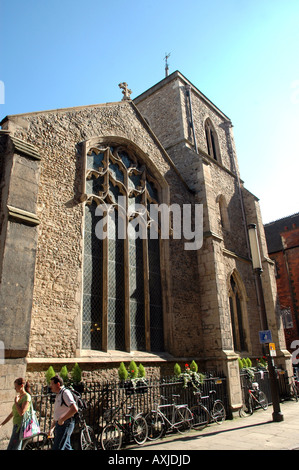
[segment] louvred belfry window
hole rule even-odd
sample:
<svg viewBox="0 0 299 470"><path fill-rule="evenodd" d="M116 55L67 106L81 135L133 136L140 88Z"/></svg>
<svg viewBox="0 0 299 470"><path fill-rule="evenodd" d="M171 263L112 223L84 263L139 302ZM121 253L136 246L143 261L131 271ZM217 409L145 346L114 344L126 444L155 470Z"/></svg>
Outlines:
<svg viewBox="0 0 299 470"><path fill-rule="evenodd" d="M82 338L82 349L105 350L117 350L164 351L162 297L160 263L160 242L157 228L157 237L152 239L148 236L139 236L142 230L149 233L151 222L149 208L150 204L159 204L159 187L149 170L139 159L134 152L123 147L111 144L92 147L86 150L85 175L85 192L86 196L85 211L83 289ZM98 237L101 228L108 232L106 237ZM141 211L144 225L139 223Z"/></svg>
<svg viewBox="0 0 299 470"><path fill-rule="evenodd" d="M205 123L205 129L206 139L208 154L217 161L220 162L220 152L219 148L218 137L214 127L210 119L207 119Z"/></svg>

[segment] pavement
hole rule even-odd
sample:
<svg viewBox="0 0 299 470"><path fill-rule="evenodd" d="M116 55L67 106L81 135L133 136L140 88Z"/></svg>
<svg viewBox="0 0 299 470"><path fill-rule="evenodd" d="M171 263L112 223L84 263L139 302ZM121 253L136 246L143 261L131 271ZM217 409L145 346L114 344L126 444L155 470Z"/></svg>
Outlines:
<svg viewBox="0 0 299 470"><path fill-rule="evenodd" d="M215 450L299 450L299 402L291 401L287 401L280 404L280 408L283 415L284 420L280 422L274 422L272 417L273 409L271 404L266 411L262 410L258 410L254 411L253 415L243 418L238 417L231 420L227 420L221 424L213 423L201 431L192 430L185 434L178 434L170 435L156 441L147 441L145 445L141 446L130 446L130 450L140 450L161 452L165 451L170 452L180 451Z"/></svg>
<svg viewBox="0 0 299 470"><path fill-rule="evenodd" d="M272 417L273 409L271 404L266 411L262 410L256 410L252 415L245 418L236 417L232 420L227 420L221 424L213 423L201 431L192 430L184 434L170 434L156 441L147 441L143 446L131 445L125 448L125 452L119 450L119 455L125 456L133 451L134 455L139 455L139 451L153 451L158 454L162 452L173 453L177 451L184 451L184 453L201 450L231 450L299 450L299 402L291 401L287 401L280 404L281 411L284 419L280 422L274 422ZM7 442L2 441L0 444L0 450L6 449Z"/></svg>

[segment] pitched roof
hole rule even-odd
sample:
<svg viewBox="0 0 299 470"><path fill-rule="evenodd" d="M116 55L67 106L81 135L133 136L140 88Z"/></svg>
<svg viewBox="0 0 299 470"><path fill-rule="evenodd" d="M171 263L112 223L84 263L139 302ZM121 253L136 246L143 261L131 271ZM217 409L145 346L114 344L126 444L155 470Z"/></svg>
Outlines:
<svg viewBox="0 0 299 470"><path fill-rule="evenodd" d="M230 121L230 118L226 115L210 100L180 72L177 70L160 81L136 97L133 101L137 104L141 101L157 91L172 81L178 78L187 84L189 84L194 92L205 102L218 114L220 115L222 119Z"/></svg>
<svg viewBox="0 0 299 470"><path fill-rule="evenodd" d="M273 253L282 250L283 248L280 234L295 227L299 227L299 213L295 213L295 214L285 217L269 223L264 226L267 244L269 253Z"/></svg>

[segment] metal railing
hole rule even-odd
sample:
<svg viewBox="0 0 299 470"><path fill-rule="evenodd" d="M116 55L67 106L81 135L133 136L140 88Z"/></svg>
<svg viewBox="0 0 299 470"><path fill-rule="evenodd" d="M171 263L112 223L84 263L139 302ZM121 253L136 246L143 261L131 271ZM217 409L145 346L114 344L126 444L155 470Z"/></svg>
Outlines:
<svg viewBox="0 0 299 470"><path fill-rule="evenodd" d="M271 387L270 383L270 379L268 370L263 370L254 372L254 377L251 379L248 378L248 374L244 372L241 372L240 377L243 396L243 402L245 399L245 394L251 382L257 382L259 385L259 389L264 392L268 400L268 404L272 404ZM289 384L289 380L287 371L277 370L276 378L278 386L279 396L280 401L286 400L290 399L291 396Z"/></svg>
<svg viewBox="0 0 299 470"><path fill-rule="evenodd" d="M177 404L186 404L190 407L197 403L194 393L197 389L189 382L185 388L183 381L175 377L165 377L161 380L153 379L147 379L145 383L140 382L135 389L130 386L130 382L85 383L82 397L88 406L84 413L87 424L93 427L95 434L99 434L105 424L105 411L124 403L124 413L127 413L129 407L134 405L136 413L146 413L155 407L155 403L160 402L160 396L163 395L170 404L174 395L179 395L176 399ZM37 385L31 387L32 391L33 406L36 411L40 423L41 431L48 432L53 418L53 408L55 399L55 395L51 393L47 387ZM213 398L218 398L222 400L229 415L227 395L227 383L225 377L209 377L204 380L200 387L203 396L209 396L210 390L215 390L217 395ZM210 407L210 397L205 402L205 406Z"/></svg>

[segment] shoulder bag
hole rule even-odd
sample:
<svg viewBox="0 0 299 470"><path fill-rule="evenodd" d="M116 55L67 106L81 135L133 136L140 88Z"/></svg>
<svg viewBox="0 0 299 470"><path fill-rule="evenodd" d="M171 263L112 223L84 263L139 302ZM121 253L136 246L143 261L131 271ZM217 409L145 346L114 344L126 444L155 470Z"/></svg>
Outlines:
<svg viewBox="0 0 299 470"><path fill-rule="evenodd" d="M29 408L28 409L24 415L20 431L20 438L22 439L26 439L40 433L40 428L38 420L36 416L36 412L33 408L32 400L31 399Z"/></svg>

